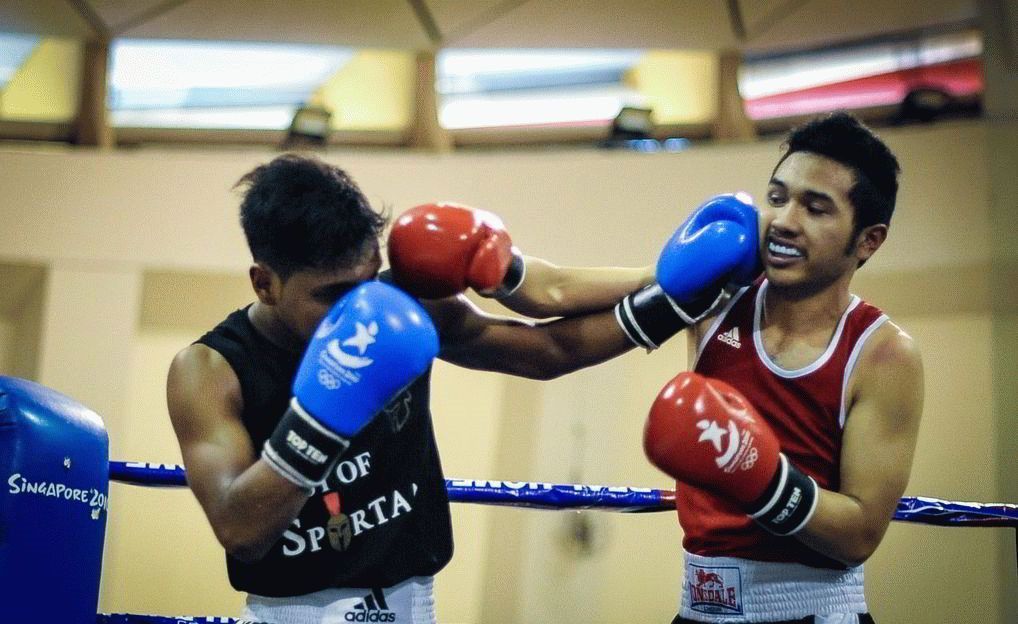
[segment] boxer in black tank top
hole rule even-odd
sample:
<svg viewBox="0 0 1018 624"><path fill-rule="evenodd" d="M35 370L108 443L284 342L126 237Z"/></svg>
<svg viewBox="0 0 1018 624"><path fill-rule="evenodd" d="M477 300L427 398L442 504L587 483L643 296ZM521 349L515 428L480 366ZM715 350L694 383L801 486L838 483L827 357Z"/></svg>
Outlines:
<svg viewBox="0 0 1018 624"><path fill-rule="evenodd" d="M337 300L363 282L378 278L381 260L378 238L386 223L343 170L313 158L287 154L249 172L237 184L244 190L240 218L254 261L248 272L257 301L234 313L175 357L167 381L168 407L191 487L227 555L230 583L249 594L247 616L290 624L310 624L322 621L356 621L368 611L377 621L432 621L431 577L447 564L453 553L449 507L429 407L430 369L399 394L335 455L326 478L310 487L258 454L289 408L293 377L315 328ZM443 294L421 302L439 334L439 358L456 365L546 380L615 357L633 347L611 311L617 300L652 281L653 269L600 268L593 270L558 267L511 251L509 238L494 215L473 219L469 208L458 209L459 227L483 222L486 229L468 233L485 238L483 269L477 271L478 259L457 256L479 253L455 232L437 269L455 272L458 265L472 267L471 283L519 314L556 320L532 322L482 313L461 294L466 285L448 290L456 275L441 277ZM429 278L414 274L417 253L424 257L446 243L415 242L399 264L410 282L395 280L399 287L428 285ZM443 215L434 230L440 232L455 219Z"/></svg>
<svg viewBox="0 0 1018 624"><path fill-rule="evenodd" d="M428 406L430 371L397 397L373 423L354 440L324 486L318 488L302 508L294 523L260 561L246 562L227 556L227 566L231 583L236 589L266 596L302 595L328 587L388 587L410 577L433 575L448 563L452 554L451 523L444 480ZM278 348L258 334L248 318L247 308L235 312L197 341L221 353L238 375L245 407L240 417L256 448L260 448L276 426L290 399L290 388L299 358ZM339 514L332 516L326 497L331 492L339 495Z"/></svg>

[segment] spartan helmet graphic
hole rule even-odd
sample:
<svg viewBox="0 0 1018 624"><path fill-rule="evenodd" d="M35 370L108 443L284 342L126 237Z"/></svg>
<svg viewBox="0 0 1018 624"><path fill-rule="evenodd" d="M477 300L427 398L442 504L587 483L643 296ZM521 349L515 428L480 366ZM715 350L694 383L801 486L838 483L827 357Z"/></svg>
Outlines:
<svg viewBox="0 0 1018 624"><path fill-rule="evenodd" d="M346 551L349 547L353 538L351 523L349 517L343 513L339 515L330 517L327 526L327 532L329 541L332 548L337 551L342 552Z"/></svg>

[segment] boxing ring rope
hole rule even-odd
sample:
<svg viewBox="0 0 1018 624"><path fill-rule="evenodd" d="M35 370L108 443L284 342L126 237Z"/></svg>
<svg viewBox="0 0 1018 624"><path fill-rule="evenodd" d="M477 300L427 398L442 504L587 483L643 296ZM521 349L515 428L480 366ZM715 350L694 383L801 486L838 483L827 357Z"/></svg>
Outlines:
<svg viewBox="0 0 1018 624"><path fill-rule="evenodd" d="M611 511L637 513L675 510L675 491L646 488L528 482L445 479L450 501L544 509L562 509ZM899 521L948 526L1018 527L1018 504L957 502L925 497L903 497L899 503L893 519ZM167 487L186 487L186 475L183 466L134 462L110 461L110 481L144 486Z"/></svg>
<svg viewBox="0 0 1018 624"><path fill-rule="evenodd" d="M591 510L635 513L675 511L675 492L661 489L536 482L446 479L449 501L553 510ZM941 526L988 527L1010 527L1018 530L1018 504L965 502L950 501L927 497L902 497L892 520ZM140 462L110 461L110 481L149 487L186 487L186 474L183 466ZM247 624L247 621L227 617L179 616L174 617L126 614L99 614L96 624Z"/></svg>

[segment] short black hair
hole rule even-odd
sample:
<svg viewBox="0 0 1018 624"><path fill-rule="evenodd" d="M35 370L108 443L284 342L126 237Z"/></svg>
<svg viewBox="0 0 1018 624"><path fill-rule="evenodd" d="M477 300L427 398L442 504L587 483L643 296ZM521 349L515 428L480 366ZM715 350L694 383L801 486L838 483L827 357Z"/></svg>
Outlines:
<svg viewBox="0 0 1018 624"><path fill-rule="evenodd" d="M254 260L265 264L285 280L297 271L305 269L333 269L349 265L361 258L370 242L376 241L388 221L386 215L373 209L355 182L346 172L315 157L290 153L279 156L268 163L260 165L243 176L233 187L244 189L240 210L240 220Z"/></svg>
<svg viewBox="0 0 1018 624"><path fill-rule="evenodd" d="M898 186L899 163L887 145L869 128L848 112L838 111L814 119L792 130L783 145L784 153L779 161L778 166L791 154L800 151L814 153L831 159L849 168L854 173L855 181L848 195L855 209L854 218L855 234L874 224L889 224L894 211Z"/></svg>

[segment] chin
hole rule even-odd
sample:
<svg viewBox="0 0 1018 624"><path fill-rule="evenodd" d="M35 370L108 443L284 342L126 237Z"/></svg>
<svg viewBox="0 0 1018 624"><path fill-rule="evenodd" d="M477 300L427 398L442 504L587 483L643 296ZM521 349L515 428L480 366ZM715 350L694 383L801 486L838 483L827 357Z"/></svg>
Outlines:
<svg viewBox="0 0 1018 624"><path fill-rule="evenodd" d="M785 269L770 267L765 267L765 275L771 286L794 286L805 282L800 274Z"/></svg>

